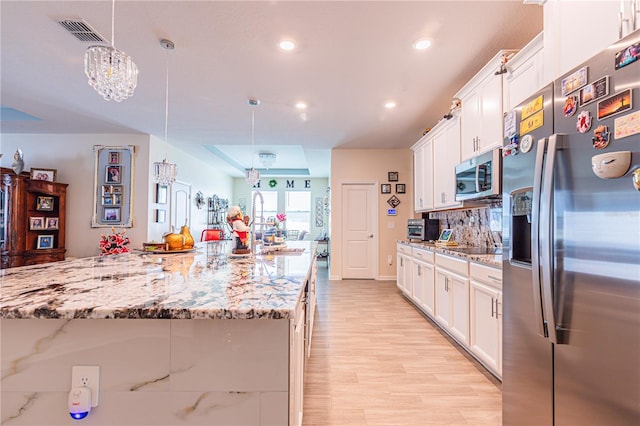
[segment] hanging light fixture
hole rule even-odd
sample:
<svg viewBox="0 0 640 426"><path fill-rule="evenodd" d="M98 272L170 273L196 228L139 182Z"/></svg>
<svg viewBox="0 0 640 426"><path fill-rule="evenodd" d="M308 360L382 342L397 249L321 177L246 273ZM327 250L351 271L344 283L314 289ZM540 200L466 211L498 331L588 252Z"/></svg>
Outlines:
<svg viewBox="0 0 640 426"><path fill-rule="evenodd" d="M124 52L115 48L114 22L115 14L115 0L112 0L111 46L106 46L96 45L88 47L85 53L84 61L85 67L85 73L88 78L88 82L106 101L113 100L119 102L133 95L135 89L137 84L138 70L131 57Z"/></svg>
<svg viewBox="0 0 640 426"><path fill-rule="evenodd" d="M162 185L171 185L176 180L177 174L177 165L173 163L169 163L167 160L168 134L168 122L169 100L169 51L175 49L175 45L171 40L163 39L159 42L163 48L167 50L166 67L166 77L165 100L165 126L164 130L165 148L165 157L162 162L154 162L154 173L156 182Z"/></svg>
<svg viewBox="0 0 640 426"><path fill-rule="evenodd" d="M254 168L254 140L255 118L255 110L252 110L251 136L251 169L246 171L246 183L253 187L260 181L260 175L259 171ZM259 105L260 101L256 99L249 99L249 105L254 107Z"/></svg>

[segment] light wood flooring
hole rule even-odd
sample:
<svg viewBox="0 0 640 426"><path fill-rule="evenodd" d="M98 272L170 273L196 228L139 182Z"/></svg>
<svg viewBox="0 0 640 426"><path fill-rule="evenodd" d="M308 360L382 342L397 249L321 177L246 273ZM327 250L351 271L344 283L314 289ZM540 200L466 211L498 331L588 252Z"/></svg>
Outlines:
<svg viewBox="0 0 640 426"><path fill-rule="evenodd" d="M318 299L311 353L306 369L303 426L329 426L352 425L370 426L423 425L461 425L496 426L501 424L501 384L401 296L394 281L349 280L333 281L326 280L326 269L319 268Z"/></svg>

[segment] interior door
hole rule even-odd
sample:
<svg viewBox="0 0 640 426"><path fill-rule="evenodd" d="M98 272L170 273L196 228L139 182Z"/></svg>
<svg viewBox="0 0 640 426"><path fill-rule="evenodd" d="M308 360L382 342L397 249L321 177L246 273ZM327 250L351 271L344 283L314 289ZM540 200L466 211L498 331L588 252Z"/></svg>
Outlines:
<svg viewBox="0 0 640 426"><path fill-rule="evenodd" d="M378 239L375 231L377 227L376 203L377 189L377 183L365 184L343 184L342 189L342 246L343 250L342 269L342 277L346 279L375 279L377 267L377 245Z"/></svg>
<svg viewBox="0 0 640 426"><path fill-rule="evenodd" d="M186 224L191 226L190 217L191 185L181 182L176 181L171 186L171 224L175 232L179 232L181 227Z"/></svg>

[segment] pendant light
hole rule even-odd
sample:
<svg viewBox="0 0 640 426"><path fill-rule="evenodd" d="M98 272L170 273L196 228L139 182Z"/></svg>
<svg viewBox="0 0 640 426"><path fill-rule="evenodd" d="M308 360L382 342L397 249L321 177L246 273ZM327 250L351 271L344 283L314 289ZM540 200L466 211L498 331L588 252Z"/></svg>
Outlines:
<svg viewBox="0 0 640 426"><path fill-rule="evenodd" d="M165 149L165 157L162 162L154 162L154 173L156 182L162 185L171 185L176 180L177 174L177 164L167 162L168 138L168 122L169 100L169 51L175 49L175 44L171 41L163 38L160 42L161 46L167 51L166 66L165 104L165 125L164 129Z"/></svg>
<svg viewBox="0 0 640 426"><path fill-rule="evenodd" d="M137 85L138 69L131 57L124 52L115 48L115 0L112 0L111 46L106 46L96 45L88 47L85 53L84 61L85 69L85 74L88 78L88 83L107 101L112 100L120 102L132 96Z"/></svg>
<svg viewBox="0 0 640 426"><path fill-rule="evenodd" d="M247 184L253 187L260 181L260 175L259 171L254 168L254 141L255 119L255 109L252 109L251 135L251 169L246 171L246 180ZM248 103L250 106L255 107L259 105L260 101L256 99L249 99Z"/></svg>

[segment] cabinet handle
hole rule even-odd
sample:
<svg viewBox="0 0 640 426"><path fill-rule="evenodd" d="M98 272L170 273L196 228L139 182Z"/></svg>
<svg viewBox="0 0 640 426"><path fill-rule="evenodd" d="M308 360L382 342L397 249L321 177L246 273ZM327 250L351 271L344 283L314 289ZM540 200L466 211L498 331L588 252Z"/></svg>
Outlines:
<svg viewBox="0 0 640 426"><path fill-rule="evenodd" d="M493 319L494 315L494 299L492 296L491 305L491 316Z"/></svg>
<svg viewBox="0 0 640 426"><path fill-rule="evenodd" d="M403 259L401 256L400 261L400 266L403 267L404 266L403 263Z"/></svg>
<svg viewBox="0 0 640 426"><path fill-rule="evenodd" d="M496 319L499 319L499 302L497 298L496 301L496 307L495 309Z"/></svg>
<svg viewBox="0 0 640 426"><path fill-rule="evenodd" d="M634 31L637 29L637 25L638 5L638 0L633 0L631 4L631 13L632 27Z"/></svg>
<svg viewBox="0 0 640 426"><path fill-rule="evenodd" d="M501 278L495 277L490 275L487 277L495 281L500 282L501 282Z"/></svg>
<svg viewBox="0 0 640 426"><path fill-rule="evenodd" d="M421 275L421 265L418 265L417 275L420 277Z"/></svg>

